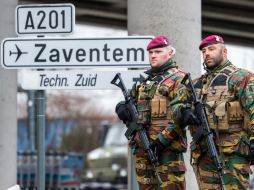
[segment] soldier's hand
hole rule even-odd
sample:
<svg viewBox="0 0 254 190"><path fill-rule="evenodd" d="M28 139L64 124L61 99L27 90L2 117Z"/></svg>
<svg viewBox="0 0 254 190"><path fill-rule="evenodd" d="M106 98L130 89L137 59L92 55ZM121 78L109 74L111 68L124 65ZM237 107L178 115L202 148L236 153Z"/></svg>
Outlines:
<svg viewBox="0 0 254 190"><path fill-rule="evenodd" d="M250 142L249 153L249 158L252 166L253 164L254 166L254 140L251 140Z"/></svg>
<svg viewBox="0 0 254 190"><path fill-rule="evenodd" d="M138 133L136 133L130 138L129 142L129 146L130 148L141 147L142 145L140 138Z"/></svg>
<svg viewBox="0 0 254 190"><path fill-rule="evenodd" d="M195 114L194 114L190 108L185 108L185 107L181 109L181 111L183 119L183 124L186 125L199 125L200 123L198 119Z"/></svg>
<svg viewBox="0 0 254 190"><path fill-rule="evenodd" d="M135 140L135 135L133 135L130 139L128 144L130 148L134 148L138 145L137 144Z"/></svg>
<svg viewBox="0 0 254 190"><path fill-rule="evenodd" d="M131 118L131 117L125 101L123 101L119 102L116 106L115 111L121 121L122 120L125 124L132 119Z"/></svg>
<svg viewBox="0 0 254 190"><path fill-rule="evenodd" d="M150 145L150 147L154 153L158 157L162 151L166 148L158 138Z"/></svg>

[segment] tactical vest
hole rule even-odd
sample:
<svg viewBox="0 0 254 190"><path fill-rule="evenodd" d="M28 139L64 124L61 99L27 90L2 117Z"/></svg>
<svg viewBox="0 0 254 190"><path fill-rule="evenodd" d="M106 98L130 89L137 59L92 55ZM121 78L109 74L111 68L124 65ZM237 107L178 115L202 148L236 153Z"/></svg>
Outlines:
<svg viewBox="0 0 254 190"><path fill-rule="evenodd" d="M137 108L137 110L139 114L139 123L149 125L155 125L159 126L162 125L166 126L169 123L173 123L172 112L169 105L168 91L163 84L167 79L174 75L175 72L179 72L179 70L175 69L170 69L170 72L160 76L161 77L160 81L149 80L145 80L140 86L138 89Z"/></svg>
<svg viewBox="0 0 254 190"><path fill-rule="evenodd" d="M206 111L208 121L210 128L215 130L215 132L221 132L232 133L239 132L243 130L247 130L249 123L249 118L246 112L242 108L239 101L236 99L235 94L231 94L228 90L228 83L232 75L239 70L239 69L232 65L228 65L230 66L225 67L222 71L215 76L209 84L200 85L196 84L197 86L197 94L199 94L204 103ZM198 81L201 82L203 81Z"/></svg>

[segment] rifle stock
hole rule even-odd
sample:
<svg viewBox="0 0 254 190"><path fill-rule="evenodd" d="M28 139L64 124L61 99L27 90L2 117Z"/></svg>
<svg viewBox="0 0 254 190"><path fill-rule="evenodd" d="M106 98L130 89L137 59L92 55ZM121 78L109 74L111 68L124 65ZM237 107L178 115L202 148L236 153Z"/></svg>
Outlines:
<svg viewBox="0 0 254 190"><path fill-rule="evenodd" d="M221 182L222 188L224 190L226 190L225 184L223 178L223 170L222 163L220 162L216 147L214 142L213 135L212 131L211 131L208 123L206 114L204 106L200 99L197 97L192 80L189 73L187 73L183 79L181 84L185 84L191 91L192 96L195 110L195 112L200 122L200 127L202 128L199 130L203 132L202 136L205 138L208 150L217 170L219 178ZM188 79L188 84L186 84L186 82Z"/></svg>
<svg viewBox="0 0 254 190"><path fill-rule="evenodd" d="M147 154L148 159L152 165L154 171L159 184L162 184L162 181L160 177L156 167L158 164L158 160L154 153L150 147L149 141L146 133L146 129L144 128L142 124L138 123L138 113L136 108L135 105L134 99L129 95L127 90L122 80L120 73L117 73L111 82L111 84L113 84L120 88L123 93L126 103L129 112L131 117L131 119L128 123L127 131L125 133L126 138L129 140L134 137L134 136L137 132L139 136L144 149Z"/></svg>

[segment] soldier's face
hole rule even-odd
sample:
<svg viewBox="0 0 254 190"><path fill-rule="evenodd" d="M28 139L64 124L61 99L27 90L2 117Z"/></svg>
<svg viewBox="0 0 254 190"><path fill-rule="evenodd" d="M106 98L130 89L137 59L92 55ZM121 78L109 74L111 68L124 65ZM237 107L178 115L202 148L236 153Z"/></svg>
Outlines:
<svg viewBox="0 0 254 190"><path fill-rule="evenodd" d="M227 59L227 50L224 46L223 44L214 44L203 48L202 51L203 58L204 62L208 69L213 69L225 63Z"/></svg>
<svg viewBox="0 0 254 190"><path fill-rule="evenodd" d="M149 52L149 58L150 64L152 68L157 68L164 64L172 55L173 51L168 47L164 47L162 48L158 48L150 49Z"/></svg>

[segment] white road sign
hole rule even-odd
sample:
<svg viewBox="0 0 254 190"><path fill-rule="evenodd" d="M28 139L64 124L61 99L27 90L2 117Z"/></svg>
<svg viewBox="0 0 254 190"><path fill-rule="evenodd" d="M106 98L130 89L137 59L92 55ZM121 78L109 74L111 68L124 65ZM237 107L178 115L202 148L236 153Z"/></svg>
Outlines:
<svg viewBox="0 0 254 190"><path fill-rule="evenodd" d="M67 70L69 71L64 70L46 71L47 70L41 71L33 71L23 70L21 73L21 85L23 89L29 90L33 90L48 89L46 90L55 89L71 89L95 90L116 89L120 89L111 83L111 82L114 77L116 73L120 72L127 89L131 89L133 84L138 83L144 79L147 75L144 72L144 70L118 71L105 71L83 70Z"/></svg>
<svg viewBox="0 0 254 190"><path fill-rule="evenodd" d="M146 47L152 38L153 37L142 36L140 37L98 38L25 38L9 38L3 40L1 44L1 62L2 66L8 69L25 68L56 68L79 67L102 67L106 66L117 67L145 67L149 65L148 54Z"/></svg>
<svg viewBox="0 0 254 190"><path fill-rule="evenodd" d="M37 4L33 5L21 5L16 7L16 31L17 35L30 34L42 34L63 33L72 33L74 28L75 22L75 9L74 5L70 4Z"/></svg>

